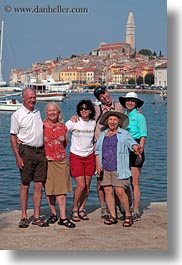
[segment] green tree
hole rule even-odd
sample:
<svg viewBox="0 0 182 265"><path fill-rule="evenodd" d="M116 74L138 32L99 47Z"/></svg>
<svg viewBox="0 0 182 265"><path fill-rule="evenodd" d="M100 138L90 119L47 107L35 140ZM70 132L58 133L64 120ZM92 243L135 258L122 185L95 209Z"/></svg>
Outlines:
<svg viewBox="0 0 182 265"><path fill-rule="evenodd" d="M128 78L128 84L135 84L135 79L134 78L130 78L129 80Z"/></svg>
<svg viewBox="0 0 182 265"><path fill-rule="evenodd" d="M78 57L78 55L73 55L75 54L71 55L70 59Z"/></svg>
<svg viewBox="0 0 182 265"><path fill-rule="evenodd" d="M141 49L139 52L139 53L149 57L152 57L153 54L152 53L149 49Z"/></svg>
<svg viewBox="0 0 182 265"><path fill-rule="evenodd" d="M143 84L143 77L141 76L139 76L136 81L137 83L137 85Z"/></svg>
<svg viewBox="0 0 182 265"><path fill-rule="evenodd" d="M149 85L155 84L154 83L154 75L152 74L146 74L145 79L145 83Z"/></svg>

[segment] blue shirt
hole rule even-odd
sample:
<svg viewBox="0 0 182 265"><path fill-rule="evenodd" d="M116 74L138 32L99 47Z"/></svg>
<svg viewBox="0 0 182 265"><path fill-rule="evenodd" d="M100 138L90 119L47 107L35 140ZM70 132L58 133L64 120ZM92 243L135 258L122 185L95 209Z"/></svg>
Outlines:
<svg viewBox="0 0 182 265"><path fill-rule="evenodd" d="M142 137L147 137L147 127L146 120L143 114L138 112L136 108L129 113L125 112L129 119L129 124L126 130L130 132L130 133L134 139L140 139Z"/></svg>
<svg viewBox="0 0 182 265"><path fill-rule="evenodd" d="M123 129L119 127L118 130L117 135L116 133L117 139L117 178L120 179L126 179L130 177L131 176L131 172L129 166L129 148L132 152L133 151L132 146L136 144L137 145L139 144L132 138L130 133ZM102 154L103 147L103 141L108 131L108 129L106 130L104 130L99 137L96 143L96 147L95 154L99 156L101 167L102 165L103 152Z"/></svg>

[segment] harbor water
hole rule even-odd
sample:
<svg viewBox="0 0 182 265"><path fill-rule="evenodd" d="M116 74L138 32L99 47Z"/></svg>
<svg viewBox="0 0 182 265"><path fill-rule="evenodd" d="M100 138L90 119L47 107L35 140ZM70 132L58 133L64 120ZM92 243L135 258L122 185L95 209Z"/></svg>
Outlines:
<svg viewBox="0 0 182 265"><path fill-rule="evenodd" d="M138 94L141 99L144 100L144 104L141 109L146 118L148 127L148 136L145 148L146 160L144 164L140 178L141 196L141 201L146 202L158 202L167 201L167 104L160 95L154 94ZM0 112L0 212L3 212L20 209L19 196L20 180L18 167L17 169L15 158L10 145L10 136L9 132L10 128L10 119L12 112ZM87 93L70 93L68 98L66 98L64 102L60 103L65 121L69 119L71 115L76 114L76 104L82 99L88 98L94 101L94 95ZM99 205L96 186L96 176L93 176L91 184L91 189L87 205ZM40 109L42 117L43 119L45 117L44 110L46 103L44 102L37 102L36 107ZM33 208L32 197L33 187L33 183L31 183L29 195L28 209ZM73 198L73 192L67 195L67 205L71 207ZM114 93L110 93L114 101L118 101L118 97L126 94L122 93ZM47 207L47 204L44 192L42 203L42 207ZM67 147L67 155L69 158L70 136L69 138L69 144ZM74 180L72 181L74 191L75 185ZM20 102L21 98L17 97Z"/></svg>

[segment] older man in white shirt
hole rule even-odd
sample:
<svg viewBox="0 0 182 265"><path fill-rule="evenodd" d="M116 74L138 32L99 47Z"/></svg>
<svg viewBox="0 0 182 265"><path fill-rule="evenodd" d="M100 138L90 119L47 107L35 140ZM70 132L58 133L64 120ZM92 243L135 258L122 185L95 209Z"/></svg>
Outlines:
<svg viewBox="0 0 182 265"><path fill-rule="evenodd" d="M29 225L29 221L27 217L27 212L28 194L31 181L34 181L34 191L33 195L34 209L34 219L32 222L33 225L37 225L41 227L47 226L46 222L40 218L40 206L42 198L42 188L45 182L46 178L47 168L47 164L44 152L43 139L43 125L39 110L34 109L36 102L36 93L34 89L30 88L25 88L22 93L23 103L22 107L12 114L11 119L10 137L11 141L12 148L16 158L16 164L20 171L21 178L20 199L21 208L22 212L21 219L19 225L20 228L27 228Z"/></svg>

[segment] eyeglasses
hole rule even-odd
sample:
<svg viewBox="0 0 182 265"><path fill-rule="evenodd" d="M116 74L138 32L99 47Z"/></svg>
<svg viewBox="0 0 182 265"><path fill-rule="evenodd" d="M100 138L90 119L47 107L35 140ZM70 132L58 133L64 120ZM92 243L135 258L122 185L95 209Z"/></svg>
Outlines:
<svg viewBox="0 0 182 265"><path fill-rule="evenodd" d="M89 110L89 108L84 107L80 107L80 111L85 110Z"/></svg>

